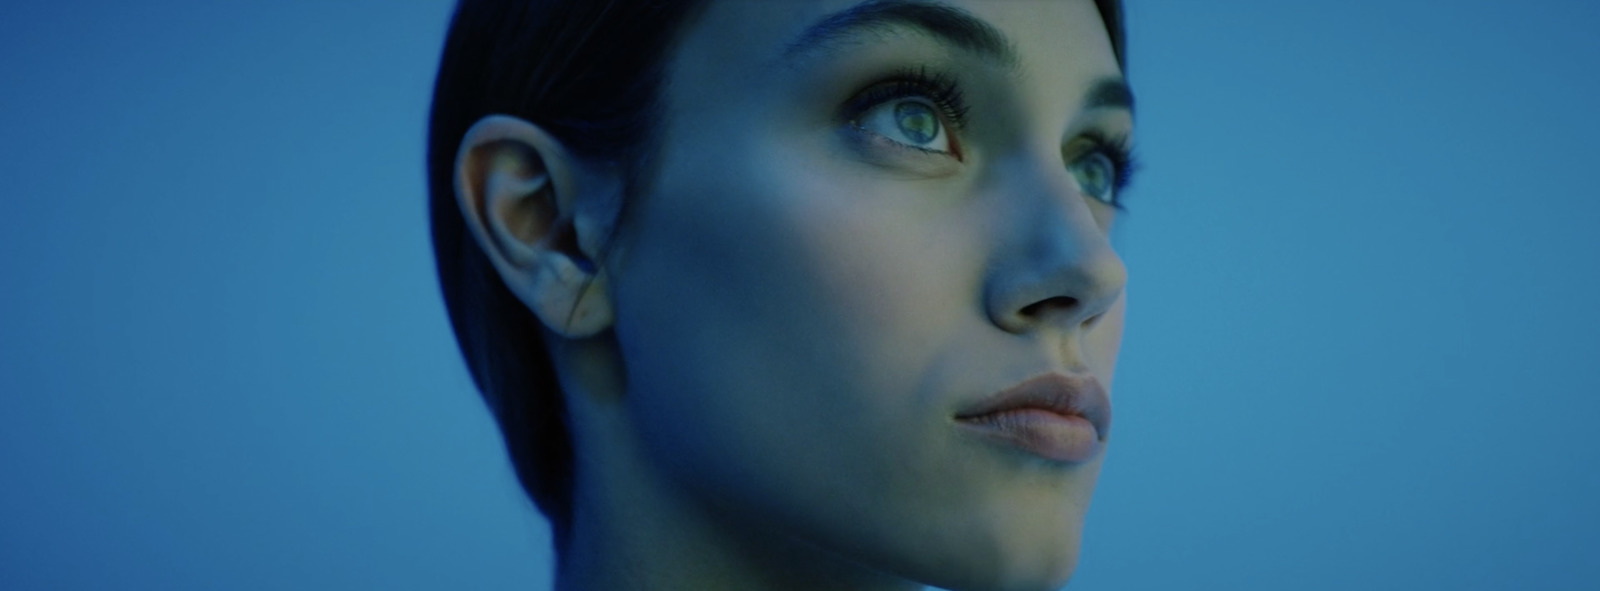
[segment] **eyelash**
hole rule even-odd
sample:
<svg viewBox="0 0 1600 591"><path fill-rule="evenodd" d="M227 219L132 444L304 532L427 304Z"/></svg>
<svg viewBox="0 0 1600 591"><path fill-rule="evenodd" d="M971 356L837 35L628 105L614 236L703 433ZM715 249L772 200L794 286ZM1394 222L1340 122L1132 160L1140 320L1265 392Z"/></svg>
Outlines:
<svg viewBox="0 0 1600 591"><path fill-rule="evenodd" d="M1112 186L1113 199L1110 205L1119 212L1127 210L1122 198L1124 191L1131 183L1133 176L1142 168L1131 138L1123 134L1112 135L1097 129L1091 129L1084 132L1081 137L1089 142L1091 148L1081 152L1075 156L1074 161L1095 152L1103 154L1112 162L1115 181Z"/></svg>
<svg viewBox="0 0 1600 591"><path fill-rule="evenodd" d="M931 73L925 67L900 70L886 80L868 88L851 99L845 106L845 119L854 125L859 125L859 119L874 107L895 100L915 97L928 99L938 111L943 122L957 131L964 129L969 108L955 79L943 74ZM913 145L904 147L926 152L930 151Z"/></svg>
<svg viewBox="0 0 1600 591"><path fill-rule="evenodd" d="M926 67L901 69L883 82L873 85L851 99L845 106L845 119L854 125L859 125L859 119L873 108L889 101L915 97L926 98L937 108L944 122L957 131L965 129L969 107L956 80L952 77L941 73L930 73ZM1082 137L1090 142L1091 148L1078 154L1077 159L1094 152L1102 153L1112 162L1114 175L1112 207L1118 211L1127 211L1122 201L1122 195L1141 165L1128 135L1113 135L1097 129L1085 131ZM921 147L908 145L904 148L925 152L931 152Z"/></svg>

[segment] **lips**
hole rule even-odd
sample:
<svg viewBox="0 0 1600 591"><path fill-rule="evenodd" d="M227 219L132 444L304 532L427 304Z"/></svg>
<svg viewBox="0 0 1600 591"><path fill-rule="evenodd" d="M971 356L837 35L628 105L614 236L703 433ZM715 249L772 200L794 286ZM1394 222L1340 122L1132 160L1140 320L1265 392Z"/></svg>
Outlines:
<svg viewBox="0 0 1600 591"><path fill-rule="evenodd" d="M1110 428L1111 408L1107 391L1093 375L1051 372L1030 379L987 397L964 409L955 416L958 424L976 433L1052 460L1071 463L1085 462L1098 456L1104 446Z"/></svg>

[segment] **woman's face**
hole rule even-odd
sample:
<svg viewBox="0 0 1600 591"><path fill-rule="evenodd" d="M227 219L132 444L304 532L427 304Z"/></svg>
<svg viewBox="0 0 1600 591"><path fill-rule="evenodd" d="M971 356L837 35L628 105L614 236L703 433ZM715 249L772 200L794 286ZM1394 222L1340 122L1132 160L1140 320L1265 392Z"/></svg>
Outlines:
<svg viewBox="0 0 1600 591"><path fill-rule="evenodd" d="M1091 0L921 3L717 1L689 27L669 65L665 129L652 184L638 197L611 259L617 338L628 369L627 404L645 455L671 485L712 508L734 527L786 535L873 569L947 587L1044 588L1062 585L1075 567L1081 528L1104 452L1093 444L1060 452L1062 419L1016 411L1011 431L978 428L957 416L1012 385L1049 373L1090 376L1109 389L1123 326L1125 267L1109 243L1124 143L1133 130L1127 95L1101 18Z"/></svg>

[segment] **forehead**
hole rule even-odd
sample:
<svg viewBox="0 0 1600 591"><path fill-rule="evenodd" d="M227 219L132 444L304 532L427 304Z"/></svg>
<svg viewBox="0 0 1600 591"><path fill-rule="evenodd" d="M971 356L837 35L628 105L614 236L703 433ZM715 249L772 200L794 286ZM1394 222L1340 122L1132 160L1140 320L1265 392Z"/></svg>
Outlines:
<svg viewBox="0 0 1600 591"><path fill-rule="evenodd" d="M1007 70L1044 92L1071 92L1075 83L1087 84L1093 80L1121 77L1101 16L1091 0L714 0L685 33L675 57L674 80L703 82L732 81L748 83L827 60L849 61L854 53L899 45L913 58L947 53L987 58L984 64ZM994 39L972 39L967 23L979 25L984 33L994 33ZM1004 46L1000 54L983 50L985 43Z"/></svg>

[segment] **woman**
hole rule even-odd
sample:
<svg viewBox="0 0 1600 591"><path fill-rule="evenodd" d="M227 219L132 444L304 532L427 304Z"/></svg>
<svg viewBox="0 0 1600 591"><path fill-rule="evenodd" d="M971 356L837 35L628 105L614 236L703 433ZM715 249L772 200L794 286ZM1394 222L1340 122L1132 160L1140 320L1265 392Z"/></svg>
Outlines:
<svg viewBox="0 0 1600 591"><path fill-rule="evenodd" d="M430 205L441 284L465 359L501 427L523 486L554 525L558 589L906 589L928 584L954 589L1049 589L1065 584L1076 565L1082 522L1110 433L1109 389L1122 330L1125 268L1107 240L1131 166L1132 99L1123 81L1120 7L1115 1L987 2L979 0L608 2L585 0L462 0L442 58L430 125Z"/></svg>

